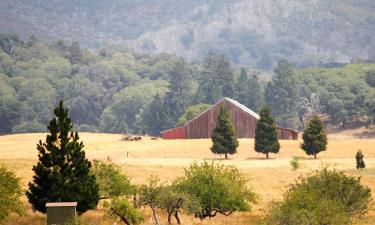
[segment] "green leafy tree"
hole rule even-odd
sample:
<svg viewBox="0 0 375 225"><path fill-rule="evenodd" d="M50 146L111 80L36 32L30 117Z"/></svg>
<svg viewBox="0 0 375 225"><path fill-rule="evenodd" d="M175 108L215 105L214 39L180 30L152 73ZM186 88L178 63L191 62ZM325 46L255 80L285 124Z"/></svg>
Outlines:
<svg viewBox="0 0 375 225"><path fill-rule="evenodd" d="M99 191L101 199L111 198L123 196L129 196L134 194L135 188L130 182L129 178L121 173L120 167L109 160L103 161L93 160L92 174L96 176L96 180L99 186Z"/></svg>
<svg viewBox="0 0 375 225"><path fill-rule="evenodd" d="M111 202L104 205L107 210L106 212L109 217L114 219L120 221L124 222L127 225L137 225L141 224L144 220L144 218L141 212L140 212L129 202L127 198L119 197L115 197Z"/></svg>
<svg viewBox="0 0 375 225"><path fill-rule="evenodd" d="M185 176L179 180L179 187L182 192L187 194L197 201L195 205L195 217L202 219L215 217L218 213L227 216L231 215L234 211L250 211L250 204L257 202L257 195L248 188L248 181L244 174L240 173L236 168L231 166L227 167L219 164L205 162L191 164L189 168L185 169Z"/></svg>
<svg viewBox="0 0 375 225"><path fill-rule="evenodd" d="M201 113L205 111L211 107L212 105L201 103L196 105L191 106L186 109L184 114L179 118L176 124L176 126L182 126L197 116Z"/></svg>
<svg viewBox="0 0 375 225"><path fill-rule="evenodd" d="M55 116L50 122L48 126L49 133L46 138L46 142L39 141L37 145L38 155L39 160L37 164L32 167L35 174L33 177L33 181L29 183L29 189L26 194L29 201L35 209L41 212L46 212L45 206L46 202L53 202L74 201L78 202L77 210L80 214L90 209L95 208L99 200L99 189L94 175L90 174L91 164L86 158L83 149L84 146L82 142L79 142L79 137L77 132L71 132L73 126L67 110L61 101L59 105L54 111Z"/></svg>
<svg viewBox="0 0 375 225"><path fill-rule="evenodd" d="M278 153L280 148L280 145L278 140L278 136L276 124L275 119L272 117L270 109L268 106L262 106L260 114L260 118L257 122L255 132L255 151L261 153L266 154L266 158L268 159L269 157L269 153Z"/></svg>
<svg viewBox="0 0 375 225"><path fill-rule="evenodd" d="M363 157L364 158L363 152L362 154L361 150L360 150L358 151L357 152L355 157L356 159L356 168L361 170L365 168L366 167L365 164Z"/></svg>
<svg viewBox="0 0 375 225"><path fill-rule="evenodd" d="M368 70L366 73L366 81L369 86L375 88L375 69L371 69L373 70Z"/></svg>
<svg viewBox="0 0 375 225"><path fill-rule="evenodd" d="M327 141L327 137L325 132L324 131L324 127L322 122L318 116L313 116L313 117L310 121L302 136L303 142L300 147L309 155L314 155L315 160L317 155L317 154L322 151L326 151Z"/></svg>
<svg viewBox="0 0 375 225"><path fill-rule="evenodd" d="M312 174L305 177L300 177L295 184L290 185L289 189L284 195L284 201L274 203L268 216L268 224L284 225L291 224L311 224L315 225L328 224L338 225L343 224L350 224L350 216L362 215L366 213L370 208L372 204L371 191L368 187L361 185L360 178L350 177L341 172L332 171L325 168L320 171L316 171Z"/></svg>
<svg viewBox="0 0 375 225"><path fill-rule="evenodd" d="M0 223L8 217L10 213L14 212L20 215L24 215L24 207L22 203L20 198L22 197L23 193L22 188L21 190L20 180L13 172L8 170L4 165L0 165Z"/></svg>
<svg viewBox="0 0 375 225"><path fill-rule="evenodd" d="M284 127L289 127L293 126L297 114L298 92L298 83L293 66L285 60L281 60L275 70L275 73L272 79L268 84L265 91L265 98L266 102L272 109L277 118L280 125Z"/></svg>
<svg viewBox="0 0 375 225"><path fill-rule="evenodd" d="M222 107L221 105L220 109L215 128L213 129L211 137L213 144L211 148L211 151L216 154L223 154L225 155L225 159L228 159L228 154L234 154L236 153L236 149L238 146L238 142L233 125L228 112L223 105Z"/></svg>
<svg viewBox="0 0 375 225"><path fill-rule="evenodd" d="M159 221L157 217L156 210L160 205L163 187L158 177L154 176L150 176L150 177L147 184L141 186L140 189L139 200L138 204L144 206L148 206L151 208L155 222L156 225L159 225Z"/></svg>

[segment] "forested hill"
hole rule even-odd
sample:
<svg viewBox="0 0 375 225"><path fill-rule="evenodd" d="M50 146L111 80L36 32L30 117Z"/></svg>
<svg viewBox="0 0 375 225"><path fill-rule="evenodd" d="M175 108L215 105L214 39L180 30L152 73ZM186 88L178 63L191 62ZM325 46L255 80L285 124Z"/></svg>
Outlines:
<svg viewBox="0 0 375 225"><path fill-rule="evenodd" d="M280 61L274 69L273 77L269 82L259 72L233 66L225 55L214 53L207 54L202 61L192 64L174 55L162 54L151 56L113 48L103 48L96 52L81 47L78 42L55 41L51 43L38 40L33 36L27 39L21 39L15 35L0 34L0 134L8 133L45 131L46 125L52 116L50 111L63 99L71 114L75 125L80 131L96 131L120 133L145 133L157 135L162 130L174 127L183 120L188 120L194 113L198 113L208 107L199 103L213 104L223 97L230 97L258 112L260 104L268 103L280 126L298 128L313 114L327 115L330 123L346 124L358 120L371 123L375 116L375 64L349 64L341 68L310 68L297 70L285 60Z"/></svg>
<svg viewBox="0 0 375 225"><path fill-rule="evenodd" d="M227 54L232 63L250 65L257 68L270 69L282 58L287 58L296 65L300 66L331 62L348 62L359 59L375 59L375 1L371 0L268 0L192 0L186 1L164 0L63 0L1 0L0 5L0 32L14 32L27 37L33 34L52 40L61 39L80 41L82 45L97 48L104 43L129 47L138 52L151 53L175 53L192 61L200 60L208 50L217 50Z"/></svg>

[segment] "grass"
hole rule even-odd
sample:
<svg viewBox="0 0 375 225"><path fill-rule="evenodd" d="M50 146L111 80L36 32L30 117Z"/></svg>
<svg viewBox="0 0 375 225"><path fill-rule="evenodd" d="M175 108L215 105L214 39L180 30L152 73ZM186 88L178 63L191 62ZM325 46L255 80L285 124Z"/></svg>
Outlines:
<svg viewBox="0 0 375 225"><path fill-rule="evenodd" d="M163 180L171 180L183 174L184 168L194 161L213 160L228 165L235 165L249 177L249 184L260 197L260 201L250 213L236 213L230 217L220 216L202 222L184 214L182 220L184 224L253 224L263 213L270 201L280 199L288 184L292 183L298 176L306 174L312 170L327 166L344 171L348 174L362 177L362 182L375 192L375 139L359 139L344 133L330 135L327 151L319 154L317 161L307 156L299 149L300 141L280 141L281 145L280 153L271 155L271 159L266 160L263 155L256 153L253 149L253 139L241 139L237 154L230 156L230 160L224 160L219 156L212 154L209 149L211 143L210 139L190 140L153 140L146 138L139 142L120 142L121 135L111 134L104 134L82 133L81 138L85 145L86 154L89 159L103 159L110 158L121 166L123 172L129 176L134 183L143 183L152 174L156 174ZM21 177L25 190L33 174L31 168L37 161L36 143L40 139L44 140L46 134L18 134L14 135L0 136L0 162L6 165ZM30 209L30 216L25 218L13 216L7 224L44 224L44 216L37 213L32 213ZM88 224L112 224L103 217L104 213L100 210L86 212L82 217ZM355 170L355 154L360 148L365 156L366 169L362 171ZM362 218L356 219L357 224L375 224L375 214L373 210ZM295 156L299 157L300 169L293 171L289 161ZM146 220L144 224L152 224L150 212L145 209ZM165 216L161 216L162 224L166 223Z"/></svg>

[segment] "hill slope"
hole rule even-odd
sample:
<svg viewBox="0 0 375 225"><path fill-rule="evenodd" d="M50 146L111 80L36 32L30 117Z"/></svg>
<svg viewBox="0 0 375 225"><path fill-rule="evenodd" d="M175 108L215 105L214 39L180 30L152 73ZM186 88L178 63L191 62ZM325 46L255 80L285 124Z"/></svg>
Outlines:
<svg viewBox="0 0 375 225"><path fill-rule="evenodd" d="M193 61L209 50L218 50L226 52L234 63L251 65L259 68L268 69L280 58L288 58L300 65L334 61L345 62L359 58L374 59L375 37L375 2L371 0L352 1L348 0L284 0L280 1L268 0L234 0L230 1L218 0L197 0L183 1L161 0L144 0L130 1L110 0L106 1L48 0L29 1L25 0L1 0L0 5L0 32L16 32L27 36L33 34L50 39L61 38L80 41L86 45L94 48L105 42L130 47L138 51L152 53L167 52L182 55Z"/></svg>

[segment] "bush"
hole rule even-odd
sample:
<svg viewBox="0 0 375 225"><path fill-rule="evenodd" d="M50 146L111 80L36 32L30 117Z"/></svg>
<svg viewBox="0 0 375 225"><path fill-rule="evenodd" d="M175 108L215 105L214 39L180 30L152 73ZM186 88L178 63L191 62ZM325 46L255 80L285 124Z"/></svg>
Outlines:
<svg viewBox="0 0 375 225"><path fill-rule="evenodd" d="M250 203L256 203L257 197L247 186L247 180L244 174L240 173L236 168L231 166L227 167L215 163L210 164L206 161L200 164L198 163L193 163L189 168L185 170L185 177L180 178L179 189L197 201L195 216L204 219L208 217L214 217L217 213L222 214L227 216L236 211L246 211L250 210Z"/></svg>
<svg viewBox="0 0 375 225"><path fill-rule="evenodd" d="M100 199L109 198L123 196L129 196L134 193L135 188L130 182L129 178L121 173L120 167L115 164L109 160L105 161L93 160L93 166L91 171L93 175L95 175L97 183L99 186Z"/></svg>
<svg viewBox="0 0 375 225"><path fill-rule="evenodd" d="M10 213L14 212L20 215L24 214L24 208L20 199L23 193L20 184L20 179L16 177L16 175L5 167L0 164L0 223L7 218Z"/></svg>
<svg viewBox="0 0 375 225"><path fill-rule="evenodd" d="M300 160L300 158L296 156L295 155L292 159L291 161L290 159L290 165L292 166L292 170L294 170L294 171L300 168L299 158Z"/></svg>
<svg viewBox="0 0 375 225"><path fill-rule="evenodd" d="M142 213L137 210L126 198L115 198L109 203L105 204L105 208L107 209L107 215L111 218L116 220L121 221L128 225L132 224L137 225L143 222L144 220Z"/></svg>
<svg viewBox="0 0 375 225"><path fill-rule="evenodd" d="M294 224L298 225L309 224L314 225L327 224L338 225L350 223L350 217L356 215L364 215L369 209L372 201L371 196L371 190L367 187L360 185L360 178L350 177L346 176L343 172L331 171L325 168L323 170L317 171L312 175L304 177L300 177L296 183L291 185L289 189L285 194L283 202L276 202L272 203L270 212L265 219L265 224L272 224L281 225Z"/></svg>

